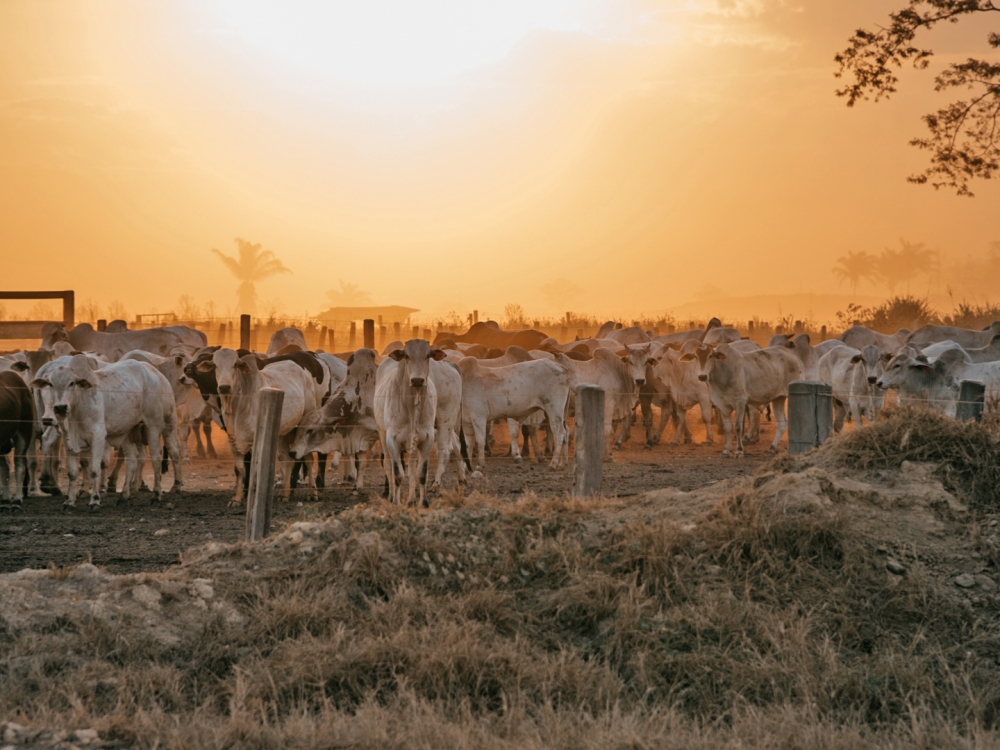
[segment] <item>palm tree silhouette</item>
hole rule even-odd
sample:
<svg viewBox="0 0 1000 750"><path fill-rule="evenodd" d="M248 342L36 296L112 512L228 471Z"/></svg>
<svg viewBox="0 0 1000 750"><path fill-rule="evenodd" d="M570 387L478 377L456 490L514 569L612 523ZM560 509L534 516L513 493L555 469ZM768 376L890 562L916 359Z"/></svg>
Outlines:
<svg viewBox="0 0 1000 750"><path fill-rule="evenodd" d="M835 276L839 279L840 283L849 282L852 289L852 297L856 297L858 284L864 279L874 282L878 279L879 275L876 267L877 259L866 251L851 251L837 259L837 264L832 270Z"/></svg>
<svg viewBox="0 0 1000 750"><path fill-rule="evenodd" d="M877 266L880 277L889 289L891 294L895 293L896 285L902 282L906 284L906 294L910 293L910 283L917 275L926 274L929 278L937 268L935 253L926 247L924 243L913 243L900 238L900 250L884 249L877 259Z"/></svg>
<svg viewBox="0 0 1000 750"><path fill-rule="evenodd" d="M291 273L271 250L263 250L261 243L255 244L240 238L235 238L238 249L238 259L224 254L214 247L211 251L218 255L228 270L241 282L237 289L238 305L240 313L254 314L256 310L257 293L255 287L255 283L281 273Z"/></svg>

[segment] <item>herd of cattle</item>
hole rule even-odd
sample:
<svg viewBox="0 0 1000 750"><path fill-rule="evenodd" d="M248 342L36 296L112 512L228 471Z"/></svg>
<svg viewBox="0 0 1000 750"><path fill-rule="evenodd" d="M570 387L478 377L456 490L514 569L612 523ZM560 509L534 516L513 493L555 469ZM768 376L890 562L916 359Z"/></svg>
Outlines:
<svg viewBox="0 0 1000 750"><path fill-rule="evenodd" d="M215 457L211 436L213 422L226 432L234 460L235 488L231 504L242 503L256 431L259 390L267 386L283 390L278 460L284 497L301 480L314 492L323 485L329 455L335 468L343 458L345 477L359 489L363 486L362 458L379 445L390 498L399 503L405 480L407 501L427 503L427 480L432 449L438 457L432 485L438 486L453 459L460 485L482 474L495 423L507 420L513 459L520 464L522 448L561 467L568 454L567 418L574 415L575 386L594 383L605 390L604 437L607 454L628 438L638 405L645 428L647 450L659 442L668 422L674 422L674 443L691 441L686 412L698 404L709 444L714 444L713 423L722 427L725 455L744 453L744 442L758 439L763 410L772 412L778 428L771 449L776 450L786 430L785 403L792 380L820 380L832 385L837 432L849 415L856 425L876 418L888 389L896 390L900 402L919 402L954 417L962 379L984 382L989 403L1000 396L1000 321L981 331L933 325L888 335L855 325L838 338L813 345L808 335L775 335L764 348L714 319L703 329L661 335L608 322L594 338L562 344L536 330L506 331L491 322L477 323L464 334L439 334L433 343L419 339L389 344L381 354L366 348L338 355L309 350L301 332L291 327L274 333L265 354L208 346L205 334L182 325L134 331L118 320L101 332L86 323L67 331L59 324L46 324L40 349L0 355L0 509L20 510L24 495L62 494L56 479L64 455L69 483L65 506L73 507L81 490L89 493L89 506L98 508L102 492L117 490L120 466L125 466L121 495L127 499L140 488L146 453L151 457L154 497L160 499L162 473L172 468L172 493L181 490L189 436L193 432L198 457ZM14 451L14 488L11 494L7 454ZM653 406L661 415L654 429Z"/></svg>

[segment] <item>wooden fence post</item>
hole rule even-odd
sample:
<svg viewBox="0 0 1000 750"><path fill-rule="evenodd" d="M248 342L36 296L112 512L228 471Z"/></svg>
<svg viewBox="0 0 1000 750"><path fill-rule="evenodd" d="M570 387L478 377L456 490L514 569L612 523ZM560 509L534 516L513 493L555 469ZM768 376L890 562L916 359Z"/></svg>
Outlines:
<svg viewBox="0 0 1000 750"><path fill-rule="evenodd" d="M398 321L393 324L393 330L394 340L401 340L401 325Z"/></svg>
<svg viewBox="0 0 1000 750"><path fill-rule="evenodd" d="M332 326L328 330L328 338L329 344L327 348L327 352L334 353L335 351L335 330Z"/></svg>
<svg viewBox="0 0 1000 750"><path fill-rule="evenodd" d="M829 437L832 427L832 389L829 384L813 381L794 381L789 384L788 409L788 451L790 455L802 453L817 447Z"/></svg>
<svg viewBox="0 0 1000 750"><path fill-rule="evenodd" d="M364 348L375 349L375 321L372 319L364 319L363 324Z"/></svg>
<svg viewBox="0 0 1000 750"><path fill-rule="evenodd" d="M319 342L317 348L325 348L326 343L328 328L327 326L322 326L320 332L319 338Z"/></svg>
<svg viewBox="0 0 1000 750"><path fill-rule="evenodd" d="M979 381L961 380L960 385L960 392L956 415L957 419L961 421L980 421L983 413L985 398L985 384Z"/></svg>
<svg viewBox="0 0 1000 750"><path fill-rule="evenodd" d="M356 322L352 321L350 324L349 337L349 349L353 351L357 348L356 345Z"/></svg>
<svg viewBox="0 0 1000 750"><path fill-rule="evenodd" d="M379 325L379 349L380 351L385 348L386 344L386 339L387 325Z"/></svg>
<svg viewBox="0 0 1000 750"><path fill-rule="evenodd" d="M575 474L573 496L578 497L592 497L600 494L602 482L604 446L604 426L605 392L601 387L590 385L578 385L576 389L575 424Z"/></svg>
<svg viewBox="0 0 1000 750"><path fill-rule="evenodd" d="M217 345L221 347L225 345L226 323L220 323L218 333Z"/></svg>
<svg viewBox="0 0 1000 750"><path fill-rule="evenodd" d="M247 314L242 314L240 317L240 344L239 348L250 350L250 328L251 316Z"/></svg>
<svg viewBox="0 0 1000 750"><path fill-rule="evenodd" d="M425 328L424 331L424 338L429 342L433 341L432 334L432 330L429 328Z"/></svg>
<svg viewBox="0 0 1000 750"><path fill-rule="evenodd" d="M820 342L826 341L827 337L827 325L822 325L820 331Z"/></svg>
<svg viewBox="0 0 1000 750"><path fill-rule="evenodd" d="M258 347L260 325L255 325L252 329L250 336L250 343L249 350L256 352Z"/></svg>
<svg viewBox="0 0 1000 750"><path fill-rule="evenodd" d="M473 320L473 324L475 324L479 322L479 314L478 310L473 310L473 315L472 313Z"/></svg>
<svg viewBox="0 0 1000 750"><path fill-rule="evenodd" d="M267 387L259 390L257 417L250 473L245 530L245 540L250 541L259 540L267 535L269 531L274 490L276 464L284 390Z"/></svg>
<svg viewBox="0 0 1000 750"><path fill-rule="evenodd" d="M100 333L106 331L107 323L106 319L98 319L97 324L97 329Z"/></svg>

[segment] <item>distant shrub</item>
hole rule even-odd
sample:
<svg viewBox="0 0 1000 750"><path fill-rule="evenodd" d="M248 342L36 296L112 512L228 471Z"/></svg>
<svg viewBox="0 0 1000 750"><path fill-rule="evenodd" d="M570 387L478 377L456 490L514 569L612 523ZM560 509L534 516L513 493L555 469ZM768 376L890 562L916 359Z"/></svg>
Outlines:
<svg viewBox="0 0 1000 750"><path fill-rule="evenodd" d="M976 304L968 303L963 301L957 305L953 313L943 318L944 324L965 328L980 329L987 327L994 321L1000 320L1000 305L992 303Z"/></svg>
<svg viewBox="0 0 1000 750"><path fill-rule="evenodd" d="M893 297L880 305L866 308L854 303L849 304L846 311L837 312L838 321L845 328L858 324L874 330L886 333L893 333L901 328L914 329L924 325L939 323L940 319L938 314L929 304L927 300L907 295Z"/></svg>

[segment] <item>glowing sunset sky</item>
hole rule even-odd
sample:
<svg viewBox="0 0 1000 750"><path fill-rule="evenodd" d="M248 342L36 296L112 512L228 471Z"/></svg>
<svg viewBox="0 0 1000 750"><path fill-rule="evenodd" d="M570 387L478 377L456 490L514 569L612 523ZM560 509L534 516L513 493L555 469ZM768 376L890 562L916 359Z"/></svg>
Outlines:
<svg viewBox="0 0 1000 750"><path fill-rule="evenodd" d="M924 131L919 116L937 105L930 71L903 74L900 93L888 102L849 109L834 95L833 58L857 26L873 26L901 3L878 0L573 0L294 2L219 0L212 2L6 2L0 4L0 222L5 288L76 288L79 298L122 301L131 312L172 309L181 294L233 307L236 284L208 249L232 253L236 235L265 244L294 272L259 285L261 300L293 314L325 308L324 292L343 279L371 292L377 303L412 305L430 314L476 307L497 316L508 301L539 315L573 310L629 314L670 309L709 284L736 296L776 293L847 293L829 274L835 258L850 250L878 251L904 237L959 255L981 255L1000 234L1000 185L978 183L972 200L905 183L926 158L906 143ZM988 54L985 25L968 22L936 31L927 40L942 59ZM569 291L563 300L541 290L559 278Z"/></svg>

